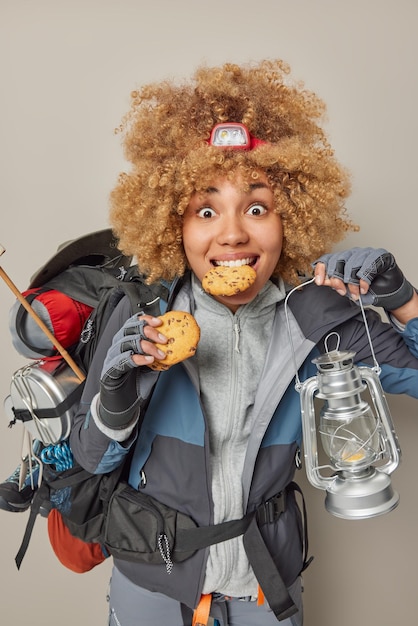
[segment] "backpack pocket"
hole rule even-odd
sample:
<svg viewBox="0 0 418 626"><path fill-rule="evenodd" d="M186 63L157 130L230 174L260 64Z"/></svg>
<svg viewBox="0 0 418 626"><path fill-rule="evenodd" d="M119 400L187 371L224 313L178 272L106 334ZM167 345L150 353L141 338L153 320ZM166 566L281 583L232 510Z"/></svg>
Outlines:
<svg viewBox="0 0 418 626"><path fill-rule="evenodd" d="M159 502L150 496L136 490L123 482L115 491L110 501L106 520L104 542L108 551L115 557L134 562L157 564L165 564L168 574L172 570L173 562L181 562L193 555L194 551L182 552L176 549L176 535L179 530L185 530L198 527L196 523L188 516L173 509Z"/></svg>

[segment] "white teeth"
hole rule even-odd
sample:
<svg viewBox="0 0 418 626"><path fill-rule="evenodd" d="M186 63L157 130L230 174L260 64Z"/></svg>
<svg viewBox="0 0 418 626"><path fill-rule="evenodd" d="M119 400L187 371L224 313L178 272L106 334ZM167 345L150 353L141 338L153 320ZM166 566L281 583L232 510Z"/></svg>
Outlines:
<svg viewBox="0 0 418 626"><path fill-rule="evenodd" d="M251 258L246 258L244 259L235 260L229 261L216 261L214 262L216 266L233 267L237 267L245 265L249 265L250 263L253 259Z"/></svg>

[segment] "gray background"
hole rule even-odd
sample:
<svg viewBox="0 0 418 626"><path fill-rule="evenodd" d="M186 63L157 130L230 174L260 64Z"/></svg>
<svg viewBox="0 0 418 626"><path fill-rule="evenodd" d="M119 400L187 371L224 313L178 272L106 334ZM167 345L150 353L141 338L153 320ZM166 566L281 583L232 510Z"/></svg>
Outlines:
<svg viewBox="0 0 418 626"><path fill-rule="evenodd" d="M212 0L208 1L178 0L0 0L0 172L1 242L7 250L0 263L22 290L35 269L43 264L61 242L107 225L108 194L124 164L119 138L112 133L129 106L129 92L145 81L188 76L199 63L243 62L278 56L291 63L293 74L328 103L330 137L339 158L353 173L353 193L347 204L351 217L362 225L362 230L342 244L382 246L391 249L410 279L418 286L418 271L415 260L416 237L417 127L418 96L416 66L418 51L416 0L353 0L346 2L327 0ZM323 508L323 493L306 485L303 473L298 476L308 499L311 551L316 558L305 576L306 626L331 626L415 624L418 604L416 585L417 542L417 499L415 449L418 443L415 401L405 398L389 398L404 454L403 463L392 478L402 503L393 513L371 520L346 522L330 516ZM49 547L44 519L38 521L28 553L19 574L13 562L26 522L26 514L0 513L0 620L2 624L56 626L103 626L106 622L106 593L110 562L82 576L63 569ZM1 400L8 394L11 374L25 362L12 350L6 319L14 297L3 283L0 300ZM21 428L8 429L5 417L0 422L0 477L6 477L19 461Z"/></svg>

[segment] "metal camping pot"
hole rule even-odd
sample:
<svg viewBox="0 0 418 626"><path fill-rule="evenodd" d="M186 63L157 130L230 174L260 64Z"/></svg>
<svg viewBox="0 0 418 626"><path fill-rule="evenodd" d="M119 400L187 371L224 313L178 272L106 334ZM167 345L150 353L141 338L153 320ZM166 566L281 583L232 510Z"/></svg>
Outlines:
<svg viewBox="0 0 418 626"><path fill-rule="evenodd" d="M83 384L63 359L59 358L51 358L26 365L14 373L11 383L10 394L4 403L7 410L12 412L13 421L20 419L33 438L41 441L46 445L55 444L67 438L70 431L72 419L76 412L83 387Z"/></svg>

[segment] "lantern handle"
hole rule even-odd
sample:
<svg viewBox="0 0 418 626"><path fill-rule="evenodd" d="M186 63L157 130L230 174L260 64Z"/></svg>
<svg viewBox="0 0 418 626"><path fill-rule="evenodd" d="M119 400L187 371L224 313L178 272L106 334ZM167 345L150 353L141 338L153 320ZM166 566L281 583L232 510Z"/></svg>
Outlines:
<svg viewBox="0 0 418 626"><path fill-rule="evenodd" d="M327 335L324 341L324 346L327 353L330 351L328 347L328 341L331 337L335 335L337 338L337 344L335 350L339 351L341 337L340 336L336 331L333 331Z"/></svg>
<svg viewBox="0 0 418 626"><path fill-rule="evenodd" d="M285 299L284 306L286 325L290 343L293 364L295 371L295 388L299 393L302 386L299 376L294 346L291 333L288 309L288 301L291 295L296 291L311 283L315 282L315 277L297 286L290 290ZM381 372L381 368L376 358L376 357L372 342L369 328L361 296L359 294L359 300L358 300L364 323L374 365L373 370L379 377ZM334 334L338 334L333 331L325 338L325 347L328 352L327 343L327 339Z"/></svg>
<svg viewBox="0 0 418 626"><path fill-rule="evenodd" d="M380 376L381 368L376 358L372 342L368 324L362 300L361 295L359 295L359 305L361 310L364 323L369 343L374 364L373 370L375 371L378 376Z"/></svg>

